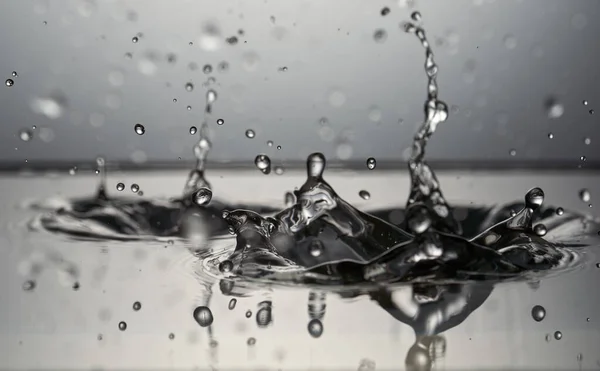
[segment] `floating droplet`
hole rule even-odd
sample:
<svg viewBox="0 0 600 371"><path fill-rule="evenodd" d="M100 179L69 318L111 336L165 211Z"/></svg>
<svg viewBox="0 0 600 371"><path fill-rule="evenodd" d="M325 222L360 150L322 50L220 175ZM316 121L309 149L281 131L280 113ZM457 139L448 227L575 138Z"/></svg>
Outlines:
<svg viewBox="0 0 600 371"><path fill-rule="evenodd" d="M591 193L586 189L581 189L579 193L580 200L586 203L590 201L591 199Z"/></svg>
<svg viewBox="0 0 600 371"><path fill-rule="evenodd" d="M206 74L210 74L212 71L212 66L209 64L207 64L203 66L203 72Z"/></svg>
<svg viewBox="0 0 600 371"><path fill-rule="evenodd" d="M510 156L514 156L512 157L516 156L517 152L515 149L511 149L509 152Z"/></svg>
<svg viewBox="0 0 600 371"><path fill-rule="evenodd" d="M189 92L192 92L194 89L194 85L190 82L189 82L185 84L185 90Z"/></svg>
<svg viewBox="0 0 600 371"><path fill-rule="evenodd" d="M374 33L373 36L374 40L378 43L382 43L386 41L387 39L387 33L385 30L381 29L377 29Z"/></svg>
<svg viewBox="0 0 600 371"><path fill-rule="evenodd" d="M225 260L219 264L219 268L218 266L220 272L225 273L230 272L233 268L233 262L229 260Z"/></svg>
<svg viewBox="0 0 600 371"><path fill-rule="evenodd" d="M580 161L585 162L587 160L586 156L580 156Z"/></svg>
<svg viewBox="0 0 600 371"><path fill-rule="evenodd" d="M388 15L390 13L390 9L387 7L385 7L381 9L381 15L384 16Z"/></svg>
<svg viewBox="0 0 600 371"><path fill-rule="evenodd" d="M360 192L359 190L359 195L362 199L367 200L371 199L369 198L371 197L369 192L365 190L361 190Z"/></svg>
<svg viewBox="0 0 600 371"><path fill-rule="evenodd" d="M251 310L247 310L245 314L246 318L250 318L252 316L252 312Z"/></svg>
<svg viewBox="0 0 600 371"><path fill-rule="evenodd" d="M247 129L249 130L246 130L245 134L247 138L254 138L255 136L255 132L251 129Z"/></svg>
<svg viewBox="0 0 600 371"><path fill-rule="evenodd" d="M558 207L556 210L556 214L560 216L564 214L564 209L562 207Z"/></svg>
<svg viewBox="0 0 600 371"><path fill-rule="evenodd" d="M539 305L535 305L532 309L531 313L533 318L536 322L540 322L544 319L546 315L546 311L545 308Z"/></svg>
<svg viewBox="0 0 600 371"><path fill-rule="evenodd" d="M132 39L133 44L134 43L137 43L139 40L140 39L136 36L135 35Z"/></svg>
<svg viewBox="0 0 600 371"><path fill-rule="evenodd" d="M214 103L217 99L218 96L217 95L216 91L215 91L211 89L207 91L206 100L208 104L210 104Z"/></svg>
<svg viewBox="0 0 600 371"><path fill-rule="evenodd" d="M127 329L127 323L123 321L119 322L118 326L119 330L124 331Z"/></svg>
<svg viewBox="0 0 600 371"><path fill-rule="evenodd" d="M256 156L255 160L255 164L258 169L264 174L269 174L271 171L271 162L270 158L266 155L262 154L260 154Z"/></svg>
<svg viewBox="0 0 600 371"><path fill-rule="evenodd" d="M120 182L121 183L117 183L116 188L119 191L123 191L125 188L125 184Z"/></svg>
<svg viewBox="0 0 600 371"><path fill-rule="evenodd" d="M589 112L590 115L592 115L596 112L592 109L590 109Z"/></svg>
<svg viewBox="0 0 600 371"><path fill-rule="evenodd" d="M223 61L219 63L218 68L220 72L226 72L229 68L229 63L225 61Z"/></svg>
<svg viewBox="0 0 600 371"><path fill-rule="evenodd" d="M557 340L561 340L563 335L562 334L560 331L556 331L554 334L554 338Z"/></svg>
<svg viewBox="0 0 600 371"><path fill-rule="evenodd" d="M12 74L13 77L18 77L18 73L15 71L13 71Z"/></svg>
<svg viewBox="0 0 600 371"><path fill-rule="evenodd" d="M506 34L504 38L504 44L507 49L513 49L516 47L517 43L517 41L514 35L510 34Z"/></svg>
<svg viewBox="0 0 600 371"><path fill-rule="evenodd" d="M282 148L281 144L280 146L279 144L277 147L277 150L281 150Z"/></svg>
<svg viewBox="0 0 600 371"><path fill-rule="evenodd" d="M130 188L133 193L137 193L139 190L140 189L138 184L134 183L133 183Z"/></svg>
<svg viewBox="0 0 600 371"><path fill-rule="evenodd" d="M33 138L33 133L30 131L26 129L24 129L19 132L19 136L21 140L26 142L29 141Z"/></svg>
<svg viewBox="0 0 600 371"><path fill-rule="evenodd" d="M284 173L284 168L280 166L276 166L274 169L275 174L279 175L283 175Z"/></svg>
<svg viewBox="0 0 600 371"><path fill-rule="evenodd" d="M229 310L233 310L235 307L237 303L237 299L233 298L229 301L228 308Z"/></svg>
<svg viewBox="0 0 600 371"><path fill-rule="evenodd" d="M228 38L227 37L226 42L231 45L236 45L238 42L238 38L236 36L232 36Z"/></svg>
<svg viewBox="0 0 600 371"><path fill-rule="evenodd" d="M69 174L71 175L75 175L77 172L78 168L76 166L69 169Z"/></svg>
<svg viewBox="0 0 600 371"><path fill-rule="evenodd" d="M555 98L550 98L546 101L545 105L548 118L553 119L557 119L561 117L564 113L564 106L558 102Z"/></svg>
<svg viewBox="0 0 600 371"><path fill-rule="evenodd" d="M583 100L582 103L585 107L586 106L588 105L588 101L587 100Z"/></svg>
<svg viewBox="0 0 600 371"><path fill-rule="evenodd" d="M137 301L133 303L133 310L135 311L139 311L141 308L141 303L138 301Z"/></svg>
<svg viewBox="0 0 600 371"><path fill-rule="evenodd" d="M193 200L196 205L200 206L204 206L208 204L211 201L212 197L212 192L209 188L203 187L194 192L193 196Z"/></svg>
<svg viewBox="0 0 600 371"><path fill-rule="evenodd" d="M268 326L272 323L272 305L270 301L264 301L259 304L260 308L256 314L256 323L259 328L264 328Z"/></svg>
<svg viewBox="0 0 600 371"><path fill-rule="evenodd" d="M591 138L587 137L585 138L584 139L584 144L586 145L590 145L591 143Z"/></svg>
<svg viewBox="0 0 600 371"><path fill-rule="evenodd" d="M201 327L205 327L210 326L213 322L214 319L211 311L208 307L204 306L199 306L194 310L193 315L193 316L196 321Z"/></svg>
<svg viewBox="0 0 600 371"><path fill-rule="evenodd" d="M14 81L12 79L8 79L5 81L5 85L8 87L12 87L14 85Z"/></svg>
<svg viewBox="0 0 600 371"><path fill-rule="evenodd" d="M554 138L554 134L552 133L548 133L548 137L549 139L553 139Z"/></svg>
<svg viewBox="0 0 600 371"><path fill-rule="evenodd" d="M420 21L422 17L420 13L421 12L415 11L411 14L411 19L416 22L418 22Z"/></svg>
<svg viewBox="0 0 600 371"><path fill-rule="evenodd" d="M189 111L192 109L192 106L189 105L185 108Z"/></svg>
<svg viewBox="0 0 600 371"><path fill-rule="evenodd" d="M366 164L368 169L371 170L375 169L376 167L376 159L372 157L371 157L367 159Z"/></svg>
<svg viewBox="0 0 600 371"><path fill-rule="evenodd" d="M309 246L309 253L314 257L319 257L322 253L324 249L324 247L322 242L318 240L313 240L311 244Z"/></svg>
<svg viewBox="0 0 600 371"><path fill-rule="evenodd" d="M197 132L197 128L195 126L191 126L189 130L189 132L191 135L195 135Z"/></svg>
<svg viewBox="0 0 600 371"><path fill-rule="evenodd" d="M534 233L537 235L541 237L547 234L547 229L545 225L543 224L536 224L534 228Z"/></svg>
<svg viewBox="0 0 600 371"><path fill-rule="evenodd" d="M312 319L308 324L307 328L310 335L314 338L318 338L322 335L323 331L323 327L322 322L318 319Z"/></svg>
<svg viewBox="0 0 600 371"><path fill-rule="evenodd" d="M218 119L217 122L218 125L222 125L224 124L224 120L222 119Z"/></svg>
<svg viewBox="0 0 600 371"><path fill-rule="evenodd" d="M139 123L134 126L134 128L135 132L139 135L143 135L145 132L145 127Z"/></svg>
<svg viewBox="0 0 600 371"><path fill-rule="evenodd" d="M31 291L35 289L36 285L35 281L31 280L28 280L23 283L22 288L25 291Z"/></svg>

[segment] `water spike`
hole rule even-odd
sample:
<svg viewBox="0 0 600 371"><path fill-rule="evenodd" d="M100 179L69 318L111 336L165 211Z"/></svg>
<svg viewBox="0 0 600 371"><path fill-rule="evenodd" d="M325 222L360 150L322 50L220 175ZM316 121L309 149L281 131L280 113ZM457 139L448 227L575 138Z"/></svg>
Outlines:
<svg viewBox="0 0 600 371"><path fill-rule="evenodd" d="M101 157L96 158L97 170L100 176L100 182L97 189L96 198L100 200L107 200L108 198L106 191L106 169L105 158Z"/></svg>
<svg viewBox="0 0 600 371"><path fill-rule="evenodd" d="M314 178L321 179L323 175L325 168L326 164L326 160L325 156L321 153L317 152L310 155L307 160L307 176L310 178Z"/></svg>

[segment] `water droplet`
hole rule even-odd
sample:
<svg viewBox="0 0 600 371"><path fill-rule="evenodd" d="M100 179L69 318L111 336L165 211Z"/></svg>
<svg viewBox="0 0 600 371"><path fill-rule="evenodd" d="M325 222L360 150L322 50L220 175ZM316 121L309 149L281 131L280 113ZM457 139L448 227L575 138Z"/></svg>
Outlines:
<svg viewBox="0 0 600 371"><path fill-rule="evenodd" d="M216 50L220 48L222 43L220 29L216 23L208 22L202 26L201 34L199 40L199 47L207 51L212 51Z"/></svg>
<svg viewBox="0 0 600 371"><path fill-rule="evenodd" d="M33 137L33 133L30 131L26 129L24 129L19 132L19 136L22 141L26 142L30 141Z"/></svg>
<svg viewBox="0 0 600 371"><path fill-rule="evenodd" d="M220 272L225 273L230 272L233 268L233 262L232 262L229 260L225 260L219 264L219 268L218 266Z"/></svg>
<svg viewBox="0 0 600 371"><path fill-rule="evenodd" d="M133 310L135 311L139 311L141 308L141 303L138 301L137 301L133 303Z"/></svg>
<svg viewBox="0 0 600 371"><path fill-rule="evenodd" d="M139 135L143 135L145 132L145 127L139 123L134 126L135 133Z"/></svg>
<svg viewBox="0 0 600 371"><path fill-rule="evenodd" d="M554 138L554 134L552 133L548 133L548 137L549 139L553 139Z"/></svg>
<svg viewBox="0 0 600 371"><path fill-rule="evenodd" d="M277 150L281 150L282 148L281 144L280 146L279 144L277 147Z"/></svg>
<svg viewBox="0 0 600 371"><path fill-rule="evenodd" d="M322 242L318 240L313 240L309 246L309 253L314 257L319 257L322 253L324 250L324 246Z"/></svg>
<svg viewBox="0 0 600 371"><path fill-rule="evenodd" d="M414 11L411 15L411 19L416 22L419 22L421 19L422 18L420 12L416 11Z"/></svg>
<svg viewBox="0 0 600 371"><path fill-rule="evenodd" d="M589 112L590 115L592 115L596 112L592 109L590 109Z"/></svg>
<svg viewBox="0 0 600 371"><path fill-rule="evenodd" d="M200 206L204 206L208 204L211 201L212 197L212 192L209 188L203 187L194 192L193 196L193 200L196 205Z"/></svg>
<svg viewBox="0 0 600 371"><path fill-rule="evenodd" d="M227 71L229 68L229 63L225 61L223 61L219 63L218 68L220 72L227 72Z"/></svg>
<svg viewBox="0 0 600 371"><path fill-rule="evenodd" d="M375 361L368 359L364 358L366 359L361 359L359 364L358 371L375 371L376 369L376 365ZM435 349L431 349L434 351L435 351Z"/></svg>
<svg viewBox="0 0 600 371"><path fill-rule="evenodd" d="M310 335L314 338L318 338L322 335L323 331L323 327L322 322L318 319L312 319L308 324L307 328Z"/></svg>
<svg viewBox="0 0 600 371"><path fill-rule="evenodd" d="M204 306L200 306L194 309L193 316L196 321L201 327L205 327L210 326L213 322L214 319L211 311L208 307Z"/></svg>
<svg viewBox="0 0 600 371"><path fill-rule="evenodd" d="M371 157L367 159L366 164L368 169L371 170L375 169L376 167L376 159L372 157Z"/></svg>
<svg viewBox="0 0 600 371"><path fill-rule="evenodd" d="M376 29L373 35L374 40L378 43L382 43L386 41L387 39L387 33L385 30L381 29Z"/></svg>
<svg viewBox="0 0 600 371"><path fill-rule="evenodd" d="M326 164L326 160L325 156L321 153L316 153L310 154L307 160L307 174L309 178L315 178L319 179L322 178L325 168Z"/></svg>
<svg viewBox="0 0 600 371"><path fill-rule="evenodd" d="M591 199L591 193L586 189L581 189L579 193L580 200L586 203L588 203Z"/></svg>
<svg viewBox="0 0 600 371"><path fill-rule="evenodd" d="M237 303L237 299L233 298L229 301L228 306L228 308L229 310L233 310L235 307Z"/></svg>
<svg viewBox="0 0 600 371"><path fill-rule="evenodd" d="M274 169L275 174L278 175L283 175L285 170L284 169L284 168L280 166L276 166Z"/></svg>
<svg viewBox="0 0 600 371"><path fill-rule="evenodd" d="M583 100L582 103L585 107L586 106L590 103L586 100Z"/></svg>
<svg viewBox="0 0 600 371"><path fill-rule="evenodd" d="M257 168L264 174L269 174L271 171L271 162L270 158L266 155L262 154L260 154L256 156L255 161L254 161Z"/></svg>
<svg viewBox="0 0 600 371"><path fill-rule="evenodd" d="M586 145L590 145L591 143L591 138L587 137L585 138L584 139L584 144Z"/></svg>
<svg viewBox="0 0 600 371"><path fill-rule="evenodd" d="M18 75L16 71L12 71L12 76L14 77L18 77Z"/></svg>
<svg viewBox="0 0 600 371"><path fill-rule="evenodd" d="M381 9L381 15L384 16L388 15L390 13L390 9L387 7L385 7Z"/></svg>
<svg viewBox="0 0 600 371"><path fill-rule="evenodd" d="M203 73L208 74L210 74L212 71L212 66L209 64L207 64L203 66Z"/></svg>
<svg viewBox="0 0 600 371"><path fill-rule="evenodd" d="M545 308L539 305L535 305L532 309L531 314L533 318L536 322L540 322L544 319L546 315L546 311Z"/></svg>
<svg viewBox="0 0 600 371"><path fill-rule="evenodd" d="M75 166L69 169L69 174L71 175L75 175L77 172L78 168Z"/></svg>
<svg viewBox="0 0 600 371"><path fill-rule="evenodd" d="M587 160L586 156L580 156L580 161L585 162Z"/></svg>
<svg viewBox="0 0 600 371"><path fill-rule="evenodd" d="M53 92L50 96L41 98L37 98L33 99L31 103L31 107L34 112L38 114L43 115L50 119L55 120L62 116L65 110L66 106L66 97L62 93L58 92Z"/></svg>
<svg viewBox="0 0 600 371"><path fill-rule="evenodd" d="M117 183L116 188L119 191L123 191L125 188L125 184L120 182L121 183Z"/></svg>
<svg viewBox="0 0 600 371"><path fill-rule="evenodd" d="M227 37L226 42L231 45L236 45L238 42L238 38L236 36L232 36L228 38Z"/></svg>
<svg viewBox="0 0 600 371"><path fill-rule="evenodd" d="M118 326L119 330L124 331L127 329L127 323L123 321L119 322Z"/></svg>
<svg viewBox="0 0 600 371"><path fill-rule="evenodd" d="M247 310L245 314L246 318L250 318L252 315L252 311L248 310Z"/></svg>
<svg viewBox="0 0 600 371"><path fill-rule="evenodd" d="M365 190L361 190L360 192L359 190L359 195L362 199L367 200L371 199L369 198L371 197L369 192Z"/></svg>
<svg viewBox="0 0 600 371"><path fill-rule="evenodd" d="M189 92L192 92L194 89L194 85L190 82L189 82L185 84L185 90Z"/></svg>
<svg viewBox="0 0 600 371"><path fill-rule="evenodd" d="M8 79L5 81L5 85L8 87L12 87L14 84L14 80L10 79Z"/></svg>
<svg viewBox="0 0 600 371"><path fill-rule="evenodd" d="M246 130L245 134L247 138L254 138L255 136L255 132L251 129L247 129L249 130Z"/></svg>
<svg viewBox="0 0 600 371"><path fill-rule="evenodd" d="M525 198L526 207L535 210L540 207L543 203L545 195L542 189L538 187L536 187L529 190L526 195Z"/></svg>
<svg viewBox="0 0 600 371"><path fill-rule="evenodd" d="M512 157L516 156L517 152L516 149L511 149L509 152L510 156L514 156Z"/></svg>
<svg viewBox="0 0 600 371"><path fill-rule="evenodd" d="M537 235L541 237L547 234L547 229L545 225L543 224L536 224L534 228L534 233Z"/></svg>
<svg viewBox="0 0 600 371"><path fill-rule="evenodd" d="M22 288L25 291L31 291L35 289L36 285L35 281L31 280L28 280L23 283Z"/></svg>
<svg viewBox="0 0 600 371"><path fill-rule="evenodd" d="M560 216L564 214L564 209L562 207L558 207L556 210L556 214Z"/></svg>
<svg viewBox="0 0 600 371"><path fill-rule="evenodd" d="M140 189L138 184L134 183L133 183L130 188L133 193L137 193L139 190Z"/></svg>
<svg viewBox="0 0 600 371"><path fill-rule="evenodd" d="M195 135L197 132L197 128L195 126L191 126L189 130L189 132L191 135Z"/></svg>
<svg viewBox="0 0 600 371"><path fill-rule="evenodd" d="M555 99L557 98L548 98L546 102L545 103L546 111L548 118L553 119L557 119L564 115L564 106Z"/></svg>
<svg viewBox="0 0 600 371"><path fill-rule="evenodd" d="M224 124L224 120L222 119L218 119L217 122L218 125L222 125Z"/></svg>
<svg viewBox="0 0 600 371"><path fill-rule="evenodd" d="M136 36L135 35L132 39L133 44L134 43L137 43L139 40L140 39Z"/></svg>
<svg viewBox="0 0 600 371"><path fill-rule="evenodd" d="M217 92L211 89L207 91L206 100L207 103L210 104L214 103L217 99Z"/></svg>
<svg viewBox="0 0 600 371"><path fill-rule="evenodd" d="M176 336L172 333L171 332L168 336L170 340L173 340L175 337Z"/></svg>
<svg viewBox="0 0 600 371"><path fill-rule="evenodd" d="M192 106L189 105L185 108L189 111L192 109Z"/></svg>
<svg viewBox="0 0 600 371"><path fill-rule="evenodd" d="M103 339L103 335L102 334L98 334L97 336L97 340L100 341L104 340Z"/></svg>
<svg viewBox="0 0 600 371"><path fill-rule="evenodd" d="M563 335L562 334L560 331L556 331L554 334L554 338L557 340L561 340Z"/></svg>

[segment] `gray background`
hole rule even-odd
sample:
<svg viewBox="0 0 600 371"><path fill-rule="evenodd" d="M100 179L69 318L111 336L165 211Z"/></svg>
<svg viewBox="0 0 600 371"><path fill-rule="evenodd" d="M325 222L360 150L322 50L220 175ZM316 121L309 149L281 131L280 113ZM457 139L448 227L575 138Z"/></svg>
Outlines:
<svg viewBox="0 0 600 371"><path fill-rule="evenodd" d="M11 78L12 70L19 72L13 87L0 86L0 109L2 113L0 160L31 167L51 161L75 164L104 154L112 162L145 164L192 159L190 127L202 122L206 76L201 66L211 63L219 97L210 120L214 148L209 157L215 162L232 160L250 163L259 152L268 153L274 161L298 161L317 149L333 160L362 161L371 155L380 160L402 160L421 117L425 94L424 53L416 38L401 31L398 24L410 18L411 6L420 10L440 68L441 97L452 109L450 120L441 126L428 149L429 159L454 161L567 162L576 166L585 155L589 166L600 159L597 114L589 115L589 109L600 110L597 60L600 2L591 0L465 1L374 1L342 0L310 1L183 1L3 0L0 13L0 78ZM32 110L33 100L61 93L65 102L64 112L53 120ZM202 49L203 29L208 22L219 30L217 50ZM562 104L565 113L558 119L549 118L544 102L552 97ZM20 141L18 131L37 125L33 141ZM331 105L331 92L341 92L346 100L340 107ZM379 27L388 33L385 42L377 43L372 36ZM224 42L241 28L244 32L236 46ZM146 135L137 136L133 128L138 121L146 127ZM218 64L224 60L230 65L226 72L219 71ZM244 134L247 129L255 129L256 137L249 140ZM383 18L379 11L386 5L392 12ZM188 81L196 85L192 93L183 88ZM136 33L142 33L138 43L131 43ZM322 116L329 120L325 127L318 122ZM217 117L225 120L223 127L215 124ZM274 140L275 147L267 147L267 140ZM591 139L591 145L584 145L585 136Z"/></svg>

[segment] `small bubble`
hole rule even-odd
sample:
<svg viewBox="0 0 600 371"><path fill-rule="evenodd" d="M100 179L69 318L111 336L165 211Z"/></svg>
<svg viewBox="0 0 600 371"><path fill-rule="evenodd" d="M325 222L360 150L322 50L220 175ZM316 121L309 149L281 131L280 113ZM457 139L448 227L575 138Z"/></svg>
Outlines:
<svg viewBox="0 0 600 371"><path fill-rule="evenodd" d="M381 9L381 15L384 16L388 15L390 13L390 9L387 7L385 7Z"/></svg>
<svg viewBox="0 0 600 371"><path fill-rule="evenodd" d="M359 190L359 195L362 199L367 200L369 200L371 196L369 192L365 190L361 190L360 192Z"/></svg>
<svg viewBox="0 0 600 371"><path fill-rule="evenodd" d="M250 318L252 316L252 312L249 310L247 310L245 314L246 318Z"/></svg>
<svg viewBox="0 0 600 371"><path fill-rule="evenodd" d="M140 39L136 36L135 35L132 39L133 44L134 43L137 43L139 40Z"/></svg>
<svg viewBox="0 0 600 371"><path fill-rule="evenodd" d="M218 267L220 272L225 273L230 272L233 268L233 262L229 260L224 260L224 261L220 263Z"/></svg>
<svg viewBox="0 0 600 371"><path fill-rule="evenodd" d="M35 281L31 280L28 280L23 283L22 288L25 291L31 291L35 289L36 285Z"/></svg>
<svg viewBox="0 0 600 371"><path fill-rule="evenodd" d="M318 240L313 240L311 244L309 246L309 253L314 257L319 257L322 253L324 250L324 246L322 242Z"/></svg>
<svg viewBox="0 0 600 371"><path fill-rule="evenodd" d="M133 310L135 311L139 311L141 308L141 303L138 301L137 301L133 303Z"/></svg>
<svg viewBox="0 0 600 371"><path fill-rule="evenodd" d="M189 130L189 132L191 135L195 135L197 132L197 128L195 126L191 126Z"/></svg>
<svg viewBox="0 0 600 371"><path fill-rule="evenodd" d="M554 98L548 98L545 103L546 112L549 119L557 119L564 115L564 106L560 103Z"/></svg>
<svg viewBox="0 0 600 371"><path fill-rule="evenodd" d="M143 135L145 132L145 127L139 123L134 126L134 128L135 132L139 135Z"/></svg>
<svg viewBox="0 0 600 371"><path fill-rule="evenodd" d="M233 310L235 307L237 303L237 299L233 298L229 301L228 306L228 308L229 310Z"/></svg>
<svg viewBox="0 0 600 371"><path fill-rule="evenodd" d="M26 129L24 129L19 132L19 136L22 141L26 142L30 141L33 137L33 133L30 131Z"/></svg>
<svg viewBox="0 0 600 371"><path fill-rule="evenodd" d="M193 200L196 205L200 206L204 206L208 204L211 201L212 197L212 191L205 187L203 187L194 192L193 196Z"/></svg>
<svg viewBox="0 0 600 371"><path fill-rule="evenodd" d="M564 209L562 207L558 207L556 210L556 214L559 216L563 215L564 213Z"/></svg>
<svg viewBox="0 0 600 371"><path fill-rule="evenodd" d="M514 156L512 157L516 156L517 152L516 149L511 149L509 152L510 156Z"/></svg>
<svg viewBox="0 0 600 371"><path fill-rule="evenodd" d="M579 193L580 200L586 203L588 203L591 199L591 193L586 189L581 189Z"/></svg>
<svg viewBox="0 0 600 371"><path fill-rule="evenodd" d="M12 76L14 77L18 77L18 73L16 71L12 71Z"/></svg>
<svg viewBox="0 0 600 371"><path fill-rule="evenodd" d="M213 322L214 319L211 311L208 307L204 306L200 306L194 309L193 316L196 321L201 327L205 327L210 326Z"/></svg>
<svg viewBox="0 0 600 371"><path fill-rule="evenodd" d="M270 158L266 155L262 154L260 154L256 156L255 161L254 161L257 168L264 174L269 174L271 171L271 162Z"/></svg>
<svg viewBox="0 0 600 371"><path fill-rule="evenodd" d="M249 130L246 130L245 134L247 138L251 138L250 139L255 137L255 132L251 129L247 129Z"/></svg>
<svg viewBox="0 0 600 371"><path fill-rule="evenodd" d="M535 305L532 309L531 313L533 318L536 322L540 322L544 319L546 315L546 311L545 308L539 305Z"/></svg>
<svg viewBox="0 0 600 371"><path fill-rule="evenodd" d="M322 322L318 319L312 319L308 324L307 328L310 335L314 338L318 338L322 335L323 331L323 327Z"/></svg>
<svg viewBox="0 0 600 371"><path fill-rule="evenodd" d="M553 139L554 138L554 134L552 133L548 133L548 137L549 139Z"/></svg>
<svg viewBox="0 0 600 371"><path fill-rule="evenodd" d="M373 35L374 40L378 43L384 43L387 39L387 33L385 30L381 29L376 29Z"/></svg>
<svg viewBox="0 0 600 371"><path fill-rule="evenodd" d="M185 84L185 90L189 92L192 92L194 89L194 85L190 82L189 82Z"/></svg>
<svg viewBox="0 0 600 371"><path fill-rule="evenodd" d="M192 110L192 106L189 105L185 108L189 111Z"/></svg>
<svg viewBox="0 0 600 371"><path fill-rule="evenodd" d="M171 332L168 336L170 340L173 340L175 337L176 336L172 333Z"/></svg>
<svg viewBox="0 0 600 371"><path fill-rule="evenodd" d="M280 146L279 144L276 148L278 149L276 150L281 150L282 148L281 144Z"/></svg>
<svg viewBox="0 0 600 371"><path fill-rule="evenodd" d="M254 346L256 343L256 339L253 337L251 337L247 339L247 345L250 346Z"/></svg>
<svg viewBox="0 0 600 371"><path fill-rule="evenodd" d="M218 125L222 125L224 124L224 120L222 119L218 119L217 122Z"/></svg>
<svg viewBox="0 0 600 371"><path fill-rule="evenodd" d="M554 338L557 340L561 340L563 335L562 334L560 331L556 331L554 334Z"/></svg>
<svg viewBox="0 0 600 371"><path fill-rule="evenodd" d="M116 188L119 191L123 191L125 188L125 184L120 182L121 183L117 183Z"/></svg>
<svg viewBox="0 0 600 371"><path fill-rule="evenodd" d="M8 79L5 81L5 85L8 87L12 87L14 85L14 81L12 79Z"/></svg>
<svg viewBox="0 0 600 371"><path fill-rule="evenodd" d="M371 170L375 169L376 167L376 159L372 157L371 157L367 159L366 164L368 169Z"/></svg>
<svg viewBox="0 0 600 371"><path fill-rule="evenodd" d="M133 193L137 193L139 190L140 189L138 184L134 183L133 183L130 188Z"/></svg>
<svg viewBox="0 0 600 371"><path fill-rule="evenodd" d="M591 143L591 138L587 137L585 138L584 139L584 144L586 145L590 145Z"/></svg>
<svg viewBox="0 0 600 371"><path fill-rule="evenodd" d="M586 106L590 103L586 100L583 100L582 103L585 107Z"/></svg>
<svg viewBox="0 0 600 371"><path fill-rule="evenodd" d="M177 103L178 100L175 98L174 97L172 101L174 102L172 103Z"/></svg>
<svg viewBox="0 0 600 371"><path fill-rule="evenodd" d="M273 141L269 140L268 142L267 140L267 146L272 147L274 145Z"/></svg>
<svg viewBox="0 0 600 371"><path fill-rule="evenodd" d="M127 325L126 322L122 321L120 322L119 322L118 326L119 330L124 331L127 329Z"/></svg>
<svg viewBox="0 0 600 371"><path fill-rule="evenodd" d="M543 224L537 224L534 228L534 233L537 235L541 237L545 235L547 233L547 229L545 225Z"/></svg>

